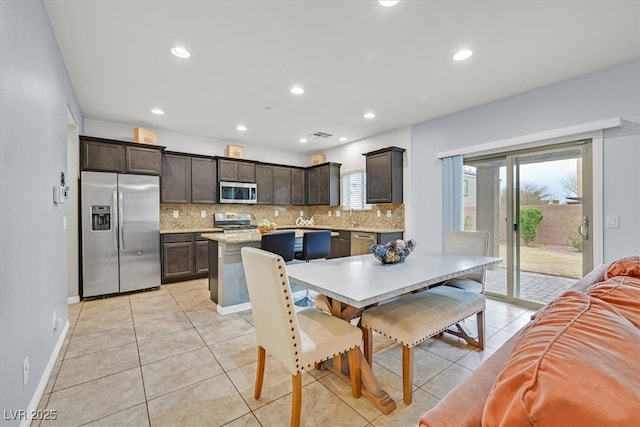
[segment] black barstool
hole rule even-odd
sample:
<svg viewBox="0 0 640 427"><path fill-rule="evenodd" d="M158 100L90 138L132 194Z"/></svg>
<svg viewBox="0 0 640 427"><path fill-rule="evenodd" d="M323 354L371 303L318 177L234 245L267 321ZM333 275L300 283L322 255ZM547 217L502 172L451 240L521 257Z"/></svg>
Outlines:
<svg viewBox="0 0 640 427"><path fill-rule="evenodd" d="M261 237L261 249L274 253L281 256L286 263L294 259L295 233L294 231L279 231L263 234Z"/></svg>
<svg viewBox="0 0 640 427"><path fill-rule="evenodd" d="M331 243L331 230L318 230L316 231L305 231L303 237L302 252L295 254L295 258L299 260L303 260L307 262L314 259L322 259L329 256ZM296 301L295 304L299 306L312 306L314 302L312 298L309 295L309 290L307 289L304 297Z"/></svg>

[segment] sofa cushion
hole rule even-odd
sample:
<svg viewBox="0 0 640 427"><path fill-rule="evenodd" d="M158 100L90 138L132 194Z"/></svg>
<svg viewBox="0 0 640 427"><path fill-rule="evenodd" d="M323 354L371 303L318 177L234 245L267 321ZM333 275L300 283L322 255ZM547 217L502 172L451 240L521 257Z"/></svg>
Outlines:
<svg viewBox="0 0 640 427"><path fill-rule="evenodd" d="M618 276L593 285L587 291L588 295L607 302L613 306L619 313L633 324L636 328L640 328L640 279L634 277L624 276Z"/></svg>
<svg viewBox="0 0 640 427"><path fill-rule="evenodd" d="M607 279L618 276L629 276L633 277L640 278L640 256L631 256L624 258L620 259L611 263L605 274L605 279Z"/></svg>
<svg viewBox="0 0 640 427"><path fill-rule="evenodd" d="M609 303L576 291L569 291L553 302L523 329L485 404L482 421L483 426L564 426L597 425L635 426L640 418L640 376L640 360L637 352L640 345L640 331L616 311Z"/></svg>

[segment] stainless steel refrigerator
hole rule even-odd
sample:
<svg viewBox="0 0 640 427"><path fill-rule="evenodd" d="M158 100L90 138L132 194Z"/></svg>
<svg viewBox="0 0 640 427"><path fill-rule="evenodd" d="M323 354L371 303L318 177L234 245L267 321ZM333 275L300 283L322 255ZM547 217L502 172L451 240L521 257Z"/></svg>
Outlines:
<svg viewBox="0 0 640 427"><path fill-rule="evenodd" d="M155 176L135 175L96 172L81 172L82 260L82 296L89 297L118 293L160 286L159 191L159 178Z"/></svg>

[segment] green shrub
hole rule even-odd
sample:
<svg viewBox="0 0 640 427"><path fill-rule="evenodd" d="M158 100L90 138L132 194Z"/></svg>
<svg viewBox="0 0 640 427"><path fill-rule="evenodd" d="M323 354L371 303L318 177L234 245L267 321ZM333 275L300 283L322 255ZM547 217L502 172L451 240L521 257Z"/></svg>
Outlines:
<svg viewBox="0 0 640 427"><path fill-rule="evenodd" d="M538 225L543 221L543 215L541 210L537 208L525 208L520 210L520 218L521 236L526 245L532 242L537 238L538 230Z"/></svg>
<svg viewBox="0 0 640 427"><path fill-rule="evenodd" d="M464 230L467 231L471 231L473 227L473 219L470 215L466 215L464 219Z"/></svg>
<svg viewBox="0 0 640 427"><path fill-rule="evenodd" d="M581 217L573 217L568 220L567 229L568 227L568 237L570 241L573 248L578 252L582 252L583 247L583 243L582 236L579 234L578 229L581 222Z"/></svg>

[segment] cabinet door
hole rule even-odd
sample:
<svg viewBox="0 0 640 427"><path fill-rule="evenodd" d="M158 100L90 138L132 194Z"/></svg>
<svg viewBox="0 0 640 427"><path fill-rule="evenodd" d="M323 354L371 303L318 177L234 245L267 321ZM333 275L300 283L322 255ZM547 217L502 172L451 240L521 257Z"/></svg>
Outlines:
<svg viewBox="0 0 640 427"><path fill-rule="evenodd" d="M191 157L189 156L170 154L163 154L163 171L161 179L161 203L191 203Z"/></svg>
<svg viewBox="0 0 640 427"><path fill-rule="evenodd" d="M387 203L391 202L392 193L391 166L391 151L379 154L366 156L366 169L367 177L366 181L367 199L367 203Z"/></svg>
<svg viewBox="0 0 640 427"><path fill-rule="evenodd" d="M273 168L273 198L275 204L291 205L291 187L292 183L291 172L291 168L285 167L276 167Z"/></svg>
<svg viewBox="0 0 640 427"><path fill-rule="evenodd" d="M153 175L161 175L162 161L162 154L160 149L145 147L125 146L126 172Z"/></svg>
<svg viewBox="0 0 640 427"><path fill-rule="evenodd" d="M350 256L350 240L337 238L331 238L331 244L330 253L328 258L334 258L345 257Z"/></svg>
<svg viewBox="0 0 640 427"><path fill-rule="evenodd" d="M382 203L403 203L403 157L404 149L396 147L389 147L387 148L366 154L366 181L367 198L366 202L369 204Z"/></svg>
<svg viewBox="0 0 640 427"><path fill-rule="evenodd" d="M237 171L238 176L237 180L240 182L252 183L256 183L256 177L255 166L257 166L253 163L242 162L238 162L238 173Z"/></svg>
<svg viewBox="0 0 640 427"><path fill-rule="evenodd" d="M330 173L328 165L324 166L318 167L309 170L308 179L309 177L309 205L330 205Z"/></svg>
<svg viewBox="0 0 640 427"><path fill-rule="evenodd" d="M255 165L255 169L257 189L257 204L274 204L274 170L273 166L267 165L259 165Z"/></svg>
<svg viewBox="0 0 640 427"><path fill-rule="evenodd" d="M208 273L209 269L209 243L207 239L203 241L196 241L195 244L196 249L195 270L195 274L203 274Z"/></svg>
<svg viewBox="0 0 640 427"><path fill-rule="evenodd" d="M124 149L121 144L94 141L81 139L81 170L105 171L112 172L123 172L125 165L125 158Z"/></svg>
<svg viewBox="0 0 640 427"><path fill-rule="evenodd" d="M234 182L238 181L238 162L224 159L219 159L218 163L219 173L219 181L229 181Z"/></svg>
<svg viewBox="0 0 640 427"><path fill-rule="evenodd" d="M291 205L306 205L306 193L305 189L306 183L306 174L304 169L292 168L291 173Z"/></svg>
<svg viewBox="0 0 640 427"><path fill-rule="evenodd" d="M204 204L215 204L216 202L217 189L216 176L216 160L207 158L191 157L191 203Z"/></svg>
<svg viewBox="0 0 640 427"><path fill-rule="evenodd" d="M194 242L178 242L176 243L163 243L162 278L172 280L183 278L188 278L194 274Z"/></svg>

